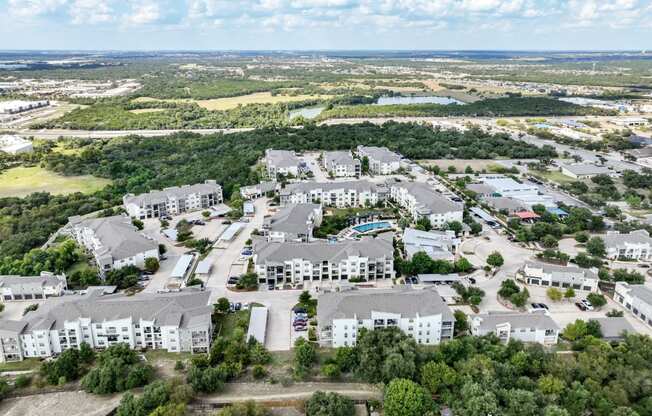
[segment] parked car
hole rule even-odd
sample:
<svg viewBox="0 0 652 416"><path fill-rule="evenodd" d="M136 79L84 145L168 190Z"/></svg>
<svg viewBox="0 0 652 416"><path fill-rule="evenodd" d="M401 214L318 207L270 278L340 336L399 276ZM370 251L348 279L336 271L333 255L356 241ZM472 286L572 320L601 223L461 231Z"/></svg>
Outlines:
<svg viewBox="0 0 652 416"><path fill-rule="evenodd" d="M582 303L580 302L576 302L575 304L579 309L583 311L587 311L587 307Z"/></svg>
<svg viewBox="0 0 652 416"><path fill-rule="evenodd" d="M585 306L588 311L590 311L594 310L594 308L590 301L589 301L586 299L582 299L580 302Z"/></svg>
<svg viewBox="0 0 652 416"><path fill-rule="evenodd" d="M225 220L221 223L223 224L226 225L230 225L233 223L229 220Z"/></svg>
<svg viewBox="0 0 652 416"><path fill-rule="evenodd" d="M307 327L305 326L301 326L303 327L297 327L296 326L295 331L299 332L303 332L307 331Z"/></svg>
<svg viewBox="0 0 652 416"><path fill-rule="evenodd" d="M248 250L246 249L241 252L242 257L243 256L249 256L253 255L253 251L252 250Z"/></svg>
<svg viewBox="0 0 652 416"><path fill-rule="evenodd" d="M242 308L242 303L238 302L234 304L234 308L236 311L240 311Z"/></svg>
<svg viewBox="0 0 652 416"><path fill-rule="evenodd" d="M547 312L549 310L548 306L542 303L531 303L531 308L530 306L529 312L538 312L543 311Z"/></svg>
<svg viewBox="0 0 652 416"><path fill-rule="evenodd" d="M301 314L299 313L307 314L307 310L305 308L301 307L294 307L293 310L296 314Z"/></svg>
<svg viewBox="0 0 652 416"><path fill-rule="evenodd" d="M271 283L269 284L268 285L268 290L273 290L275 289L275 285Z"/></svg>
<svg viewBox="0 0 652 416"><path fill-rule="evenodd" d="M469 282L472 284L476 284L476 279L472 277L468 277Z"/></svg>

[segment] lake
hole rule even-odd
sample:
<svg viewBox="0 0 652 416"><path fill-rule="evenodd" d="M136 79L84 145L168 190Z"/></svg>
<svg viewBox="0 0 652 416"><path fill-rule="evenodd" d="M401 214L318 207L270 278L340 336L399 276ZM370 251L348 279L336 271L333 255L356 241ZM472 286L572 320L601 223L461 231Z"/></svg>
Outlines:
<svg viewBox="0 0 652 416"><path fill-rule="evenodd" d="M386 96L388 97L380 97L374 105L390 105L413 104L437 104L446 105L455 104L464 105L465 103L461 101L451 98L439 96L400 96L392 97Z"/></svg>

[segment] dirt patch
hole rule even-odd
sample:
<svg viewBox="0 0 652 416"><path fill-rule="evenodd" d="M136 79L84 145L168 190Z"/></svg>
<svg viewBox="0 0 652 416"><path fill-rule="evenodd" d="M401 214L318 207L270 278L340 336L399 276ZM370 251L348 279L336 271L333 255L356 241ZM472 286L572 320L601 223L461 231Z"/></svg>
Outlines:
<svg viewBox="0 0 652 416"><path fill-rule="evenodd" d="M36 415L59 416L104 416L109 414L119 403L122 395L102 396L88 394L82 391L75 392L64 392L39 395L17 398L6 399L0 403L0 414L7 416L23 416Z"/></svg>

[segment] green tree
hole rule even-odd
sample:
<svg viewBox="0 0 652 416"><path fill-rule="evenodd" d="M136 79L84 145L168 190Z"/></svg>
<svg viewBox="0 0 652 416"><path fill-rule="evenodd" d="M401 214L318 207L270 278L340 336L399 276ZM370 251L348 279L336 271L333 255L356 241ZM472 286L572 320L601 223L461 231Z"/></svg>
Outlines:
<svg viewBox="0 0 652 416"><path fill-rule="evenodd" d="M160 267L159 260L154 257L149 257L145 259L145 269L149 272L154 273L159 270Z"/></svg>
<svg viewBox="0 0 652 416"><path fill-rule="evenodd" d="M559 289L552 287L547 289L546 293L548 298L553 301L557 302L561 300L563 296L562 292Z"/></svg>
<svg viewBox="0 0 652 416"><path fill-rule="evenodd" d="M132 224L139 230L143 230L144 226L144 224L141 220L134 218L132 218Z"/></svg>
<svg viewBox="0 0 652 416"><path fill-rule="evenodd" d="M433 404L425 389L417 384L410 380L397 378L391 381L385 390L384 399L384 416L423 416L433 409Z"/></svg>
<svg viewBox="0 0 652 416"><path fill-rule="evenodd" d="M308 373L316 360L316 352L314 346L303 338L299 338L295 343L294 350L294 369L295 375L299 378L304 378Z"/></svg>
<svg viewBox="0 0 652 416"><path fill-rule="evenodd" d="M586 244L586 249L589 254L596 257L604 257L606 254L606 250L603 238L597 237L591 237Z"/></svg>
<svg viewBox="0 0 652 416"><path fill-rule="evenodd" d="M454 388L458 381L457 371L446 364L442 362L437 362L431 361L422 366L420 378L421 384L433 395L441 395L450 389Z"/></svg>
<svg viewBox="0 0 652 416"><path fill-rule="evenodd" d="M547 395L556 396L562 393L564 389L564 381L557 378L552 375L545 375L539 379L537 384L539 389L543 394Z"/></svg>
<svg viewBox="0 0 652 416"><path fill-rule="evenodd" d="M575 297L576 295L574 290L572 287L568 287L564 293L564 298L567 299L571 299Z"/></svg>
<svg viewBox="0 0 652 416"><path fill-rule="evenodd" d="M327 393L319 391L316 391L305 404L305 408L306 416L349 416L355 414L355 409L353 401L349 398L336 393Z"/></svg>
<svg viewBox="0 0 652 416"><path fill-rule="evenodd" d="M579 243L586 243L589 239L589 234L585 232L577 232L575 235L575 240Z"/></svg>
<svg viewBox="0 0 652 416"><path fill-rule="evenodd" d="M486 261L489 266L498 267L502 266L504 264L504 260L502 255L499 252L495 251L488 256Z"/></svg>
<svg viewBox="0 0 652 416"><path fill-rule="evenodd" d="M223 314L229 311L230 307L230 303L228 299L225 297L221 297L216 301L218 302L214 305L214 309L218 312Z"/></svg>
<svg viewBox="0 0 652 416"><path fill-rule="evenodd" d="M455 336L458 336L464 334L468 331L469 327L468 323L467 316L463 311L459 310L455 310L454 313L455 322L454 327Z"/></svg>
<svg viewBox="0 0 652 416"><path fill-rule="evenodd" d="M587 299L594 307L599 308L603 307L607 304L607 300L606 299L603 295L596 293L591 293L587 295Z"/></svg>
<svg viewBox="0 0 652 416"><path fill-rule="evenodd" d="M237 403L227 406L218 412L216 416L268 416L272 414L267 408L262 405L250 400L245 402Z"/></svg>

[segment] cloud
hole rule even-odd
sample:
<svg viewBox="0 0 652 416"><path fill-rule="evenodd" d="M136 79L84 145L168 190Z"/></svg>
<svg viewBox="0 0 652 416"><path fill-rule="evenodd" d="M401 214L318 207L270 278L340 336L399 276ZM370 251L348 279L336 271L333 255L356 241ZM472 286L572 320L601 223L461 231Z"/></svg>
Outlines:
<svg viewBox="0 0 652 416"><path fill-rule="evenodd" d="M160 8L157 2L147 0L149 1L137 2L132 2L131 13L127 16L126 20L128 24L137 25L149 24L157 22L162 17Z"/></svg>
<svg viewBox="0 0 652 416"><path fill-rule="evenodd" d="M21 18L31 18L44 15L55 12L68 2L66 0L8 0L8 7L9 13L13 16Z"/></svg>
<svg viewBox="0 0 652 416"><path fill-rule="evenodd" d="M114 20L114 11L111 6L109 0L74 0L70 6L69 13L72 23L76 25L82 25L104 23L110 22Z"/></svg>

